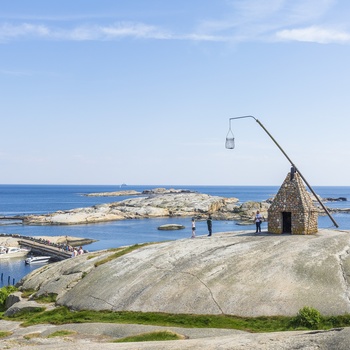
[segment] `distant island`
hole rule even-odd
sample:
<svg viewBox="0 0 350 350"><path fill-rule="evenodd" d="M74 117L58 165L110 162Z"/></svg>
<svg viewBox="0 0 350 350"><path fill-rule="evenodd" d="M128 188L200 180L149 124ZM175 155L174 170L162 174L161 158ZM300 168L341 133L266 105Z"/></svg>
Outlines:
<svg viewBox="0 0 350 350"><path fill-rule="evenodd" d="M110 203L96 205L89 207L79 208L40 215L29 215L21 217L23 224L34 225L62 225L85 224L130 219L158 218L163 217L194 217L198 220L204 219L210 213L214 220L234 220L240 225L252 224L252 220L257 209L267 220L268 216L267 211L274 198L260 202L250 201L243 203L239 203L239 199L234 197L230 198L209 195L191 191L184 189L176 189L156 188L140 192L132 190L124 191L93 193L83 194L87 196L106 197L121 196L136 197ZM350 213L350 208L344 208L340 209L328 208L330 211L335 212ZM344 201L345 197L334 199L327 198L328 201L335 201L339 200ZM320 215L324 214L323 208L319 208ZM312 199L316 202L316 198Z"/></svg>

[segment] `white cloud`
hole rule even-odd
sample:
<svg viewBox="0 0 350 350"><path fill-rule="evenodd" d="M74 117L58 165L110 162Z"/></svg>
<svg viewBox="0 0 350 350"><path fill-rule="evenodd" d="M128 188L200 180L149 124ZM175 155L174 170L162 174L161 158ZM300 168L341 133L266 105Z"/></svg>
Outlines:
<svg viewBox="0 0 350 350"><path fill-rule="evenodd" d="M308 42L314 42L323 44L334 43L350 43L350 33L331 29L327 29L316 26L310 26L312 27L305 28L285 30L280 31L276 33L276 38L283 40L290 40Z"/></svg>
<svg viewBox="0 0 350 350"><path fill-rule="evenodd" d="M26 23L22 23L24 24L16 25L8 24L4 24L0 26L0 39L6 39L27 36L46 37L50 35L50 31L46 26L42 25L34 25Z"/></svg>
<svg viewBox="0 0 350 350"><path fill-rule="evenodd" d="M204 20L192 19L198 23L197 28L192 28L180 33L176 27L171 30L158 26L137 22L129 22L125 21L108 24L93 24L84 25L79 23L83 18L76 17L76 24L68 28L67 23L54 25L42 24L23 23L19 24L0 24L0 42L6 42L12 40L36 39L78 41L96 41L126 39L183 40L201 42L232 42L255 41L289 40L325 43L349 43L349 34L345 31L340 31L330 24L330 20L334 22L336 17L332 17L337 4L337 0L272 0L265 2L258 0L227 0L228 11L218 18ZM342 23L337 23L338 28ZM93 21L99 21L98 17Z"/></svg>
<svg viewBox="0 0 350 350"><path fill-rule="evenodd" d="M164 39L168 39L172 37L172 35L163 30L153 26L137 23L119 23L114 25L105 27L100 27L99 30L101 34L111 38L118 37L127 37L125 36L132 37L141 38Z"/></svg>
<svg viewBox="0 0 350 350"><path fill-rule="evenodd" d="M233 0L229 2L232 10L225 14L222 19L210 20L201 21L197 29L202 35L217 36L226 41L240 42L245 41L269 41L274 40L277 32L280 40L284 39L284 29L303 26L324 25L330 20L328 16L330 12L336 4L336 0L272 0L268 2L261 2L261 0L245 0L239 1ZM291 36L288 40L293 40Z"/></svg>
<svg viewBox="0 0 350 350"><path fill-rule="evenodd" d="M74 40L78 41L93 40L104 40L129 37L135 38L154 39L174 39L175 37L160 28L140 23L121 22L106 26L99 26L95 25L85 26L77 26L70 29L57 28L52 28L42 25L36 25L25 23L17 25L9 24L4 24L0 26L0 40L4 41L8 41L11 39L18 39L31 37L40 38L62 40Z"/></svg>

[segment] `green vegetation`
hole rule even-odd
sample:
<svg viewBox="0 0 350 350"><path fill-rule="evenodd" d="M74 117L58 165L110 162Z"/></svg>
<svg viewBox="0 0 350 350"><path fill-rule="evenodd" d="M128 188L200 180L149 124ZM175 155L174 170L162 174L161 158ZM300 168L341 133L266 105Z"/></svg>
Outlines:
<svg viewBox="0 0 350 350"><path fill-rule="evenodd" d="M46 293L34 298L34 300L35 300L41 303L51 303L55 302L57 298L57 294L55 293Z"/></svg>
<svg viewBox="0 0 350 350"><path fill-rule="evenodd" d="M39 296L35 296L36 290L32 289L27 289L29 290L23 290L22 293L22 298L28 298L33 295L32 299L38 301L36 302L45 303L53 303L55 302L57 298L57 294L55 293L46 293Z"/></svg>
<svg viewBox="0 0 350 350"><path fill-rule="evenodd" d="M110 251L115 251L115 253L111 255L106 258L99 261L95 263L95 267L96 267L103 264L118 258L122 256L140 248L144 246L150 245L156 243L145 243L143 244L137 244L130 246L129 246L122 248L117 248L109 250Z"/></svg>
<svg viewBox="0 0 350 350"><path fill-rule="evenodd" d="M184 337L176 333L168 331L155 331L157 332L153 332L136 335L127 337L113 341L114 342L116 343L121 342L133 342L154 341L158 341L177 340L184 339Z"/></svg>
<svg viewBox="0 0 350 350"><path fill-rule="evenodd" d="M291 325L296 328L299 327L304 327L310 329L318 329L318 328L322 321L322 317L319 311L311 307L306 306L299 310L299 311L296 317L294 317L291 321Z"/></svg>
<svg viewBox="0 0 350 350"><path fill-rule="evenodd" d="M21 295L23 299L24 298L28 298L37 291L34 289L26 289L28 290L23 290Z"/></svg>
<svg viewBox="0 0 350 350"><path fill-rule="evenodd" d="M67 336L72 335L77 333L78 332L67 330L59 330L61 331L57 331L52 333L47 337L50 338L54 337Z"/></svg>
<svg viewBox="0 0 350 350"><path fill-rule="evenodd" d="M38 333L33 333L27 334L22 337L27 340L28 340L36 338L40 338L41 337L41 333L37 332Z"/></svg>
<svg viewBox="0 0 350 350"><path fill-rule="evenodd" d="M119 312L105 311L90 311L86 310L78 311L71 311L65 307L61 307L47 311L43 308L38 307L36 310L24 311L13 316L9 317L0 316L0 319L4 319L22 321L22 326L28 326L38 324L52 324L59 325L73 323L102 323L141 324L171 327L198 328L221 328L242 330L252 332L270 332L285 331L299 329L329 329L337 327L350 327L350 314L335 316L324 317L315 309L308 307L302 308L295 317L278 316L268 317L241 317L225 315L200 315L178 314L130 312L128 311Z"/></svg>
<svg viewBox="0 0 350 350"><path fill-rule="evenodd" d="M3 338L11 335L12 333L8 331L0 331L0 338Z"/></svg>
<svg viewBox="0 0 350 350"><path fill-rule="evenodd" d="M5 309L5 303L8 296L9 295L14 292L17 291L17 288L11 285L10 285L8 286L7 286L0 288L0 311L4 311Z"/></svg>

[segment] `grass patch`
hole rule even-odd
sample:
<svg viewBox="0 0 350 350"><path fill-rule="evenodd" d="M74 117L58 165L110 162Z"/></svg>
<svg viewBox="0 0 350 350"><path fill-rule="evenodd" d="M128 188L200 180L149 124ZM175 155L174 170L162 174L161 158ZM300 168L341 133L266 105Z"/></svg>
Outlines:
<svg viewBox="0 0 350 350"><path fill-rule="evenodd" d="M31 295L36 293L36 290L34 289L28 289L20 291L22 292L21 296L23 297L21 298L26 298L26 299L30 297Z"/></svg>
<svg viewBox="0 0 350 350"><path fill-rule="evenodd" d="M350 327L350 314L337 316L325 317L321 316L316 328L315 324L308 325L303 323L295 323L296 317L277 316L265 317L242 317L226 315L201 315L179 314L130 312L128 311L119 312L105 311L90 311L86 310L78 311L71 311L65 307L60 307L53 310L46 311L42 308L38 308L37 310L23 311L10 317L0 317L0 319L4 319L22 321L22 326L27 326L39 324L51 324L58 325L74 323L108 323L131 324L138 324L171 327L196 328L215 328L234 329L252 332L269 332L288 331L298 329L329 329L337 327Z"/></svg>
<svg viewBox="0 0 350 350"><path fill-rule="evenodd" d="M0 331L0 338L4 338L11 335L12 333L13 332L5 331Z"/></svg>
<svg viewBox="0 0 350 350"><path fill-rule="evenodd" d="M46 293L34 298L33 299L39 302L44 303L51 303L55 302L57 298L57 294L55 293Z"/></svg>
<svg viewBox="0 0 350 350"><path fill-rule="evenodd" d="M176 340L180 340L185 338L183 336L173 332L169 331L154 331L156 332L145 333L133 336L131 336L115 340L113 343L126 342L135 342L154 341L161 341Z"/></svg>
<svg viewBox="0 0 350 350"><path fill-rule="evenodd" d="M68 336L72 335L77 334L77 332L68 330L59 330L61 331L57 331L52 333L47 337L50 338L57 337Z"/></svg>
<svg viewBox="0 0 350 350"><path fill-rule="evenodd" d="M146 243L142 244L134 244L136 245L129 246L122 248L117 248L109 250L110 251L115 251L115 253L95 263L94 266L97 267L108 262L118 258L133 251L145 246L153 244L157 244L155 243Z"/></svg>
<svg viewBox="0 0 350 350"><path fill-rule="evenodd" d="M36 338L40 338L41 337L41 333L29 333L31 334L27 334L22 337L27 340L28 340Z"/></svg>
<svg viewBox="0 0 350 350"><path fill-rule="evenodd" d="M6 318L12 320L23 321L22 326L28 326L38 324L53 324L57 325L73 323L93 323L91 322L101 323L140 324L173 327L196 328L217 328L236 329L254 332L266 332L290 330L294 328L290 325L291 318L279 316L271 317L267 317L245 318L233 316L219 315L200 315L178 314L130 312L126 311L122 312L100 311L71 311L65 307L60 307L53 310L33 312L25 312Z"/></svg>

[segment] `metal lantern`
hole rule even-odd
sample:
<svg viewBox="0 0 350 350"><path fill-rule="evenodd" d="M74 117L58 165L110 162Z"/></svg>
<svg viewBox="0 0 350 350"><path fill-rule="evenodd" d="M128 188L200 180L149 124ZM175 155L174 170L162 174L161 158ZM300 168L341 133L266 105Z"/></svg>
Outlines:
<svg viewBox="0 0 350 350"><path fill-rule="evenodd" d="M226 149L233 149L235 148L234 135L231 129L231 119L229 119L229 130L227 134L226 139L225 145Z"/></svg>
<svg viewBox="0 0 350 350"><path fill-rule="evenodd" d="M231 130L232 129L230 129L226 137L226 140L225 145L226 149L234 149L235 147L234 136Z"/></svg>

